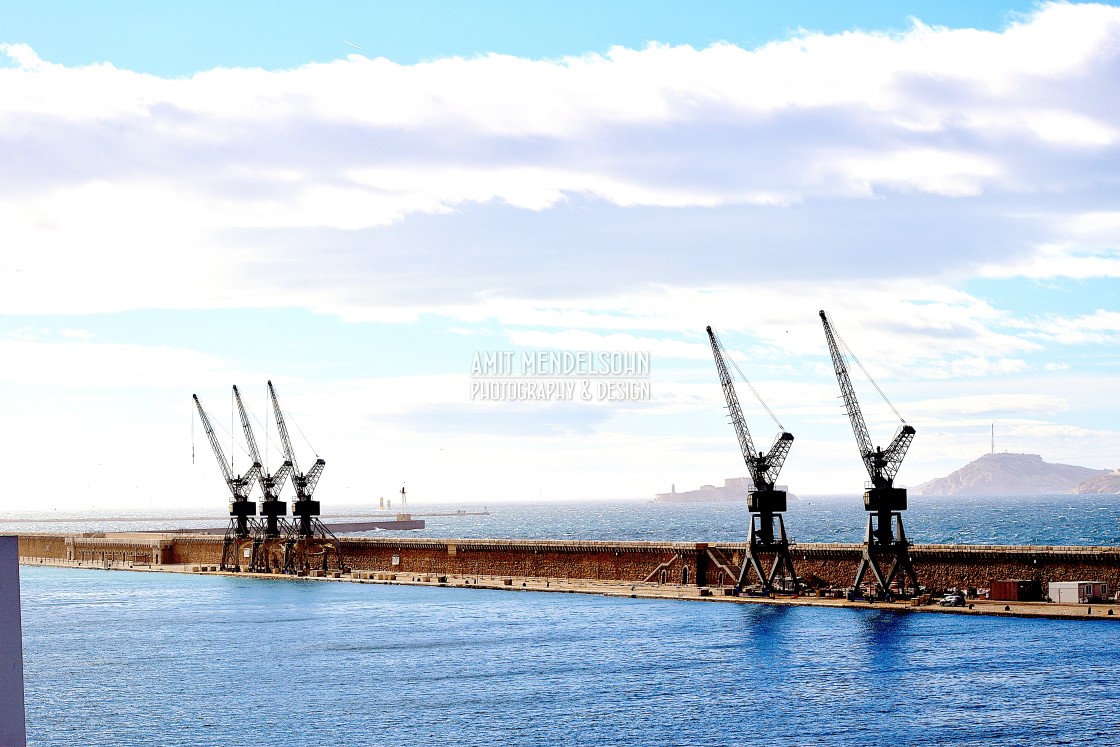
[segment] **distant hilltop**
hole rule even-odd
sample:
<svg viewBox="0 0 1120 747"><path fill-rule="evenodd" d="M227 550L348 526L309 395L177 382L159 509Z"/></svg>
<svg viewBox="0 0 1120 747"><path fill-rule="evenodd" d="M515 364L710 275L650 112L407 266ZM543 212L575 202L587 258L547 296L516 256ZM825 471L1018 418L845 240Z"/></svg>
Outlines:
<svg viewBox="0 0 1120 747"><path fill-rule="evenodd" d="M750 491L754 489L752 480L748 477L726 478L723 486L705 485L696 490L677 492L674 484L670 493L659 493L655 495L654 502L733 502L738 501L745 502ZM774 487L779 490L787 490L786 486L778 485ZM787 498L793 500L797 498L790 493Z"/></svg>
<svg viewBox="0 0 1120 747"><path fill-rule="evenodd" d="M939 495L1031 493L1120 493L1120 471L1094 469L1071 465L1044 462L1040 455L1013 453L990 453L983 456L946 477L935 479L911 488L910 493L914 495Z"/></svg>

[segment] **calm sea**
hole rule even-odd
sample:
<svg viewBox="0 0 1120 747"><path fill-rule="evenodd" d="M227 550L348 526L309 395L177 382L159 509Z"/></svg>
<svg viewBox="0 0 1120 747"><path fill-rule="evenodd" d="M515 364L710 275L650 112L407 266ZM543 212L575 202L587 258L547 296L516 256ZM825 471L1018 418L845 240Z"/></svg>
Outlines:
<svg viewBox="0 0 1120 747"><path fill-rule="evenodd" d="M610 598L595 596L23 567L21 573L29 744L40 746L131 745L742 745L1030 745L1115 743L1115 696L1120 689L1120 629L1106 621L1059 621Z"/></svg>
<svg viewBox="0 0 1120 747"><path fill-rule="evenodd" d="M1120 684L1120 629L1109 622L1032 620L622 599L580 595L402 587L23 567L21 571L29 741L34 745L787 745L996 745L1112 743L1120 727L1113 715ZM660 504L620 501L603 503L493 504L484 516L427 517L428 529L410 536L712 541L743 540L748 513L741 504ZM1120 517L1115 496L1059 496L912 499L905 523L913 541L1012 544L1120 545ZM794 501L785 517L792 537L804 541L860 541L865 517L857 497L824 497ZM112 530L205 525L209 522L156 514L123 523L85 515L49 522L0 524L0 531ZM483 507L426 506L415 513Z"/></svg>

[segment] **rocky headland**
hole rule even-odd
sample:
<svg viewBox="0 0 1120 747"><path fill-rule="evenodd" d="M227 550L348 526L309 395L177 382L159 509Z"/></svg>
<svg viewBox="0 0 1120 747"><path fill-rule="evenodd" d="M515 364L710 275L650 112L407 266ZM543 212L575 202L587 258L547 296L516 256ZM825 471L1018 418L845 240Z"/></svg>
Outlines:
<svg viewBox="0 0 1120 747"><path fill-rule="evenodd" d="M989 453L945 477L932 480L908 489L912 495L937 495L1002 494L1017 493L1120 493L1120 471L1088 468L1079 466L1044 462L1040 455L1015 453Z"/></svg>

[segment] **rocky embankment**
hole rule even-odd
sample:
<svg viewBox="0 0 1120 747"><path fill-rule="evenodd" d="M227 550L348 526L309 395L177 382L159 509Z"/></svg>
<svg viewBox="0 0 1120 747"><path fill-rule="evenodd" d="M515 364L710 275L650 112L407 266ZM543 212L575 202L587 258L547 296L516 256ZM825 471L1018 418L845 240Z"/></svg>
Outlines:
<svg viewBox="0 0 1120 747"><path fill-rule="evenodd" d="M1094 469L1071 465L1044 462L1039 454L994 453L985 455L947 476L910 488L913 495L949 495L1031 493L1120 493L1120 471Z"/></svg>

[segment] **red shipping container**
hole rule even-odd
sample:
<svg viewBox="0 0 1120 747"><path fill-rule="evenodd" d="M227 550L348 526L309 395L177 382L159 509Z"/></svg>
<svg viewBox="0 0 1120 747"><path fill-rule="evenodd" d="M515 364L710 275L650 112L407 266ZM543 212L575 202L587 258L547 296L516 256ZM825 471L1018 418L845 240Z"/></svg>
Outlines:
<svg viewBox="0 0 1120 747"><path fill-rule="evenodd" d="M990 587L989 598L994 601L1041 601L1041 583L1036 580L1012 579L1010 580L1000 580L992 581Z"/></svg>

